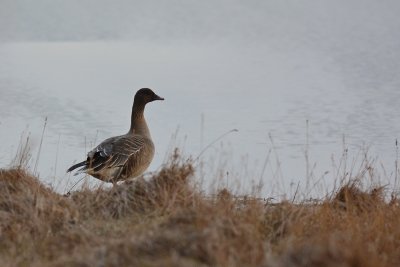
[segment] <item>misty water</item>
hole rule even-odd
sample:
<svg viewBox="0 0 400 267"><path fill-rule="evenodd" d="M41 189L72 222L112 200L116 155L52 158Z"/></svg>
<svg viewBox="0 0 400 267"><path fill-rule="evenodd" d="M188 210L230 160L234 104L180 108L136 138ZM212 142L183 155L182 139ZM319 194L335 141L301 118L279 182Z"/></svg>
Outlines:
<svg viewBox="0 0 400 267"><path fill-rule="evenodd" d="M216 6L209 9L238 14L231 24L205 9L198 11L217 26L168 20L180 9L171 7L164 19L172 25L166 26L156 20L161 30L157 33L145 34L152 23L148 21L139 27L144 38L131 35L101 33L102 38L96 38L96 28L65 27L79 33L64 31L65 36L55 35L52 28L45 25L34 29L41 34L25 37L28 31L22 26L15 31L2 25L6 39L0 45L0 163L2 167L10 165L22 140L29 134L32 156L31 169L36 165L41 180L63 192L82 176L74 177L64 171L73 163L84 159L87 151L106 138L128 132L133 94L141 87L149 87L167 100L148 104L145 113L156 148L155 158L148 171L158 170L175 145L187 156L197 157L205 147L211 144L201 156L205 190L213 186L211 181L217 177L217 184L230 187L239 192L249 191L254 183L263 182L262 196L292 195L298 187L305 188L308 176L312 176L311 194L323 194L333 189L343 152L347 149L348 169L356 170L367 150L380 174L381 183L394 186L396 151L395 142L400 132L398 117L400 113L400 38L398 34L400 19L396 11L400 5L393 1L384 6L377 1L331 2L323 1L319 4L274 3L266 0L266 4L237 4L241 8ZM47 121L39 157L37 156L46 117ZM173 32L164 36L162 27ZM177 33L172 31L177 24L181 30ZM233 129L239 130L217 139ZM88 177L85 181L96 183L95 179ZM81 38L91 33L94 38ZM188 7L179 7L187 11Z"/></svg>

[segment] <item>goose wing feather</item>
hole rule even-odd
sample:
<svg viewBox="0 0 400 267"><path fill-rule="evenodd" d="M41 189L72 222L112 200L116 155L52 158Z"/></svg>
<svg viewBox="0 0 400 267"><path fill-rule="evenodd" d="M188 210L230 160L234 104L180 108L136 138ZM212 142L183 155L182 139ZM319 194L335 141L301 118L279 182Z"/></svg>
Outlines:
<svg viewBox="0 0 400 267"><path fill-rule="evenodd" d="M105 168L116 168L123 167L131 156L137 155L143 149L145 142L144 138L139 135L129 136L125 135L123 136L119 136L107 139L100 144L98 146L88 153L88 157L87 159L88 163L87 168L97 172Z"/></svg>

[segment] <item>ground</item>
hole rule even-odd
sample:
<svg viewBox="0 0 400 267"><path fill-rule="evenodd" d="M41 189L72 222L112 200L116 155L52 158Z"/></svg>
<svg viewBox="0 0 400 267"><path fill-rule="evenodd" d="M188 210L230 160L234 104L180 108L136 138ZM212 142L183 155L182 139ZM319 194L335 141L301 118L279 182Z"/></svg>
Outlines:
<svg viewBox="0 0 400 267"><path fill-rule="evenodd" d="M267 267L302 266L358 266L363 267L400 266L400 211L398 200L381 187L362 189L357 184L362 177L348 181L329 197L316 201L284 201L275 203L249 195L238 197L225 188L214 195L207 195L195 185L196 171L191 162L174 156L166 166L147 180L143 179L122 183L113 188L80 189L68 195L62 195L45 186L24 168L4 169L0 171L0 266L263 266Z"/></svg>

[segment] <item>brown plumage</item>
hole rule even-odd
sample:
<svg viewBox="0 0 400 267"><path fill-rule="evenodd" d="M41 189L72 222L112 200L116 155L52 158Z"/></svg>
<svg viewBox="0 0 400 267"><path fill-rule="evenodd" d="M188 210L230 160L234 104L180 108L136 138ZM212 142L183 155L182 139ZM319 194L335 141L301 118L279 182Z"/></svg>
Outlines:
<svg viewBox="0 0 400 267"><path fill-rule="evenodd" d="M76 174L82 173L86 173L96 178L106 182L115 182L139 176L149 167L154 155L154 146L144 115L144 110L146 104L155 100L165 100L148 88L141 88L135 95L132 110L130 131L127 134L106 139L91 151L87 154L87 159L70 167L67 171L68 172L80 167Z"/></svg>

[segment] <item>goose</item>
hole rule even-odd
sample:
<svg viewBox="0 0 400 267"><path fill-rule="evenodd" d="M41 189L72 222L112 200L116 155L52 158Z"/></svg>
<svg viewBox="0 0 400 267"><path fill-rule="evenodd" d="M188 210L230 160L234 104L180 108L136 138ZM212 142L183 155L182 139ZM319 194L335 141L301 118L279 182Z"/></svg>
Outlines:
<svg viewBox="0 0 400 267"><path fill-rule="evenodd" d="M144 115L144 110L147 103L157 100L165 100L156 94L149 88L142 88L135 93L132 109L130 130L126 134L109 138L105 140L87 154L87 159L72 166L66 171L69 172L81 167L75 174L86 173L100 180L116 184L116 182L140 176L148 167L153 159L155 148Z"/></svg>

